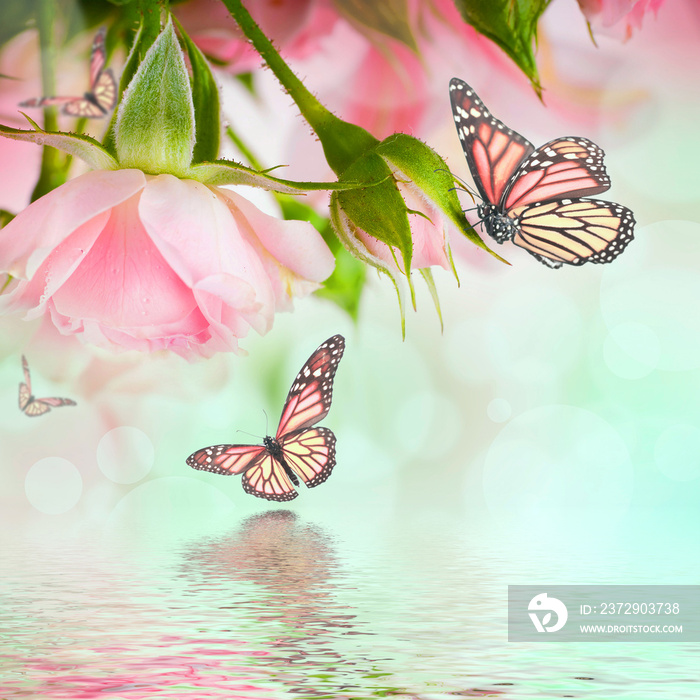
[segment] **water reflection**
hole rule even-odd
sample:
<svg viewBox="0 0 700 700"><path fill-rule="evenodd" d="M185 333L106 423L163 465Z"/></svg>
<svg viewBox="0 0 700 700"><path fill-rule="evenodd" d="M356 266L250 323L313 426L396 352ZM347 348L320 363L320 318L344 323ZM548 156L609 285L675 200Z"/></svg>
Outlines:
<svg viewBox="0 0 700 700"><path fill-rule="evenodd" d="M696 700L697 645L652 644L554 645L508 643L506 634L507 582L609 580L611 570L619 572L620 582L658 582L659 570L676 577L687 562L686 582L697 581L697 566L686 558L631 570L641 556L612 550L609 558L577 552L581 561L524 549L515 553L490 540L479 544L438 520L417 522L414 514L387 527L362 520L335 527L336 539L321 527L289 511L273 510L238 522L229 533L168 540L110 534L108 541L76 536L52 536L47 527L23 538L7 521L0 529L0 699L35 698L142 700L164 697L180 700L284 700L290 697L343 699L381 697L441 700L460 697L538 698L547 697L672 697L676 700Z"/></svg>
<svg viewBox="0 0 700 700"><path fill-rule="evenodd" d="M333 697L342 698L363 688L357 682L358 678L374 678L391 675L378 668L379 662L367 655L350 659L342 648L343 637L364 635L371 637L371 633L356 624L354 610L336 600L342 587L338 563L331 540L318 526L301 521L292 511L276 510L250 517L231 535L195 545L183 554L183 573L198 584L220 588L222 603L218 609L229 611L232 621L243 616L256 622L259 639L266 641L268 654L264 664L288 691L304 697L327 697L332 688ZM401 693L397 688L383 687L383 693ZM250 588L241 589L240 582L252 584ZM372 648L368 641L365 648Z"/></svg>

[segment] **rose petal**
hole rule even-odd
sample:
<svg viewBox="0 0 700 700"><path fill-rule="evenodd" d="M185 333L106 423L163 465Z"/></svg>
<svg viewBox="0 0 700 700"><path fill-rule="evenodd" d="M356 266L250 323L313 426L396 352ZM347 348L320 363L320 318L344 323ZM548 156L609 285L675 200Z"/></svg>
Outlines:
<svg viewBox="0 0 700 700"><path fill-rule="evenodd" d="M13 275L25 278L32 277L55 248L77 229L93 218L126 200L145 186L145 175L137 170L118 170L114 171L92 171L72 180L42 197L18 214L0 233L0 269L11 271Z"/></svg>

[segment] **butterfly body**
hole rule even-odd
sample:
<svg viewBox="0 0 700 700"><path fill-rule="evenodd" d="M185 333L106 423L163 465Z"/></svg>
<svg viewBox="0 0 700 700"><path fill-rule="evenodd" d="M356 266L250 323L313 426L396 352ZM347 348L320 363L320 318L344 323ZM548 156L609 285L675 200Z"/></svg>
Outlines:
<svg viewBox="0 0 700 700"><path fill-rule="evenodd" d="M563 264L580 265L586 262L608 263L622 252L633 236L634 218L630 210L616 203L586 198L605 192L611 184L603 162L604 151L589 139L571 136L554 139L537 149L526 139L492 116L472 88L460 80L454 79L449 83L455 125L473 178L483 203L476 208L486 232L499 243L510 240L550 267L559 267Z"/></svg>
<svg viewBox="0 0 700 700"><path fill-rule="evenodd" d="M300 479L310 488L325 482L335 465L335 436L330 429L314 426L327 415L331 405L333 380L345 346L343 337L337 334L324 342L310 357L295 378L286 400L275 436L265 436L262 445L245 445L225 444L208 447L196 451L187 458L186 463L193 468L224 475L242 474L242 486L247 493L270 500L287 501L296 498L298 494L294 487L300 485Z"/></svg>
<svg viewBox="0 0 700 700"><path fill-rule="evenodd" d="M478 216L488 234L499 243L502 243L513 238L518 228L518 220L508 216L501 211L498 206L490 204L482 204L477 207Z"/></svg>
<svg viewBox="0 0 700 700"><path fill-rule="evenodd" d="M35 417L48 412L53 408L65 406L73 406L78 404L71 399L55 397L37 398L32 393L30 372L26 358L22 356L23 369L25 382L19 384L19 398L18 402L19 408L27 417Z"/></svg>
<svg viewBox="0 0 700 700"><path fill-rule="evenodd" d="M271 456L281 464L285 472L291 481L295 486L299 486L299 481L296 475L286 462L284 458L284 452L281 445L277 439L271 436L266 436L263 441L265 448Z"/></svg>

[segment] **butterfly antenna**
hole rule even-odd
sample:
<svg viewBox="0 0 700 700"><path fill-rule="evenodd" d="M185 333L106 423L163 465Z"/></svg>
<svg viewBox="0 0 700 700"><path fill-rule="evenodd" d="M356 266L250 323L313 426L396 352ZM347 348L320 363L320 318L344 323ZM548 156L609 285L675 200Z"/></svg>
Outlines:
<svg viewBox="0 0 700 700"><path fill-rule="evenodd" d="M266 435L269 435L269 421L268 416L264 409L262 409L266 419Z"/></svg>
<svg viewBox="0 0 700 700"><path fill-rule="evenodd" d="M451 188L452 190L456 190L463 191L468 194L475 202L475 198L481 199L480 195L467 183L461 178L450 171L445 169L440 168L435 170L434 172L438 172L440 171L447 172L453 180L458 182L463 186L460 188Z"/></svg>
<svg viewBox="0 0 700 700"><path fill-rule="evenodd" d="M250 432L244 431L239 429L234 432L238 433L239 432L259 440L260 440L264 439L261 436L249 433Z"/></svg>

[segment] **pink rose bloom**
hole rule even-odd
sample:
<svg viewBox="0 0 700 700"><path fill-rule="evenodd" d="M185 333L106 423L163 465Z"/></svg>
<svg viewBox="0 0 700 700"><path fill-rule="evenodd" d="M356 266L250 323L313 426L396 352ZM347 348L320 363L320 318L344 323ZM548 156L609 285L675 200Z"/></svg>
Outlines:
<svg viewBox="0 0 700 700"><path fill-rule="evenodd" d="M238 339L246 336L251 327L262 335L271 328L276 311L291 308L291 297L309 293L332 272L335 260L319 233L306 221L282 221L261 212L245 198L231 191L168 175L147 176L139 169L89 172L39 198L0 231L0 273L9 272L14 278L0 299L0 312L23 311L28 320L48 313L61 334L78 336L82 341L108 348L147 351L168 349L188 358L238 349Z"/></svg>
<svg viewBox="0 0 700 700"><path fill-rule="evenodd" d="M580 8L595 32L600 31L605 34L618 35L623 31L623 37L626 41L632 36L633 30L641 28L644 14L651 10L656 14L665 0L578 0Z"/></svg>

